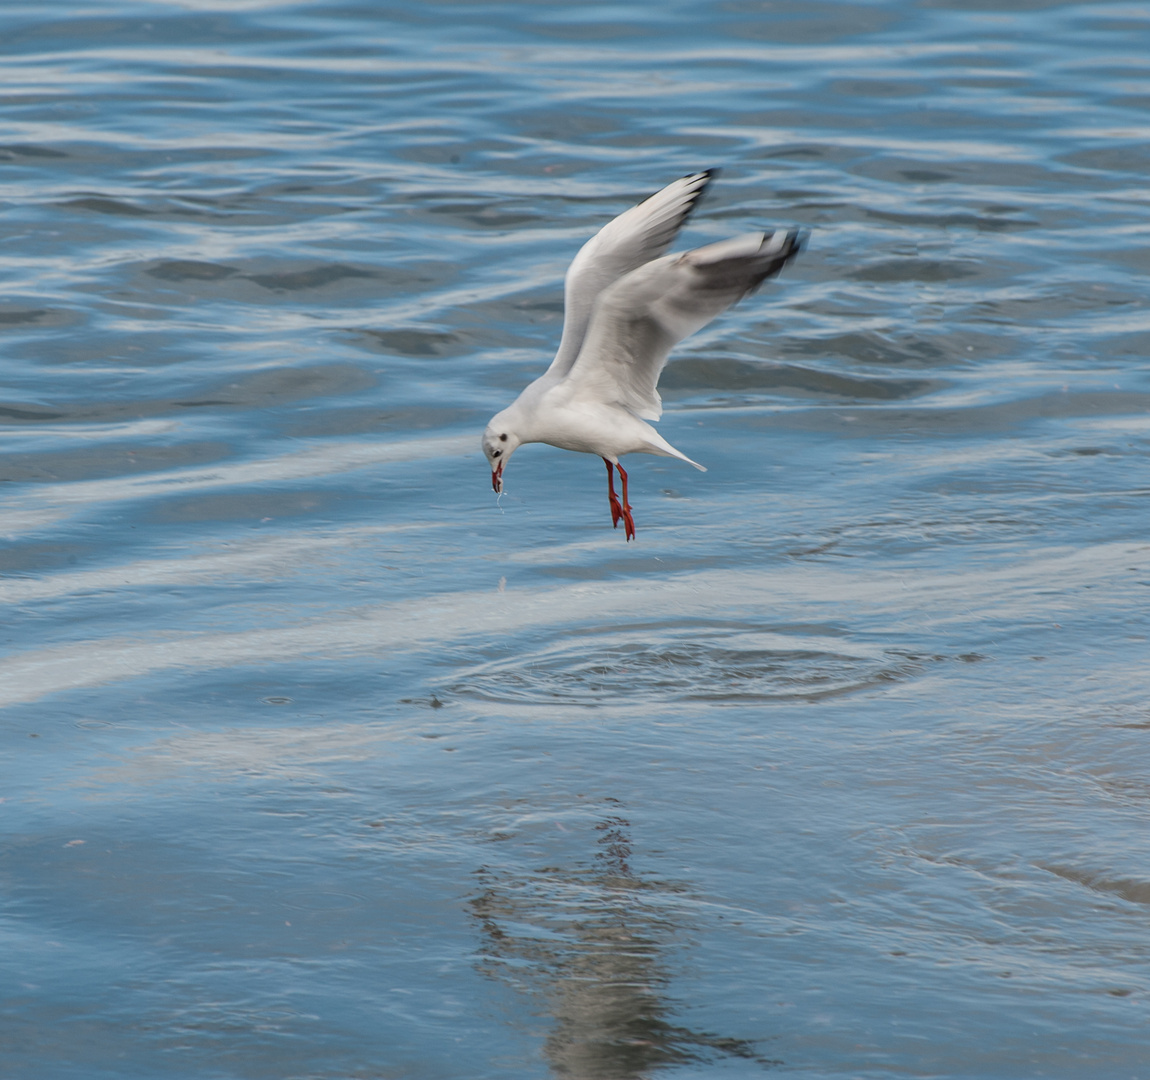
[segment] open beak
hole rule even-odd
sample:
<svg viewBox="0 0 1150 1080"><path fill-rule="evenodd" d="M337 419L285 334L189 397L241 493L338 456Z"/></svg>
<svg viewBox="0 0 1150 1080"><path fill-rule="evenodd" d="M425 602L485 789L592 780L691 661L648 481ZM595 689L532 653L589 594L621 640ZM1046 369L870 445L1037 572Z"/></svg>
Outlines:
<svg viewBox="0 0 1150 1080"><path fill-rule="evenodd" d="M503 464L502 461L492 473L492 482L493 490L497 493L502 493L502 478Z"/></svg>

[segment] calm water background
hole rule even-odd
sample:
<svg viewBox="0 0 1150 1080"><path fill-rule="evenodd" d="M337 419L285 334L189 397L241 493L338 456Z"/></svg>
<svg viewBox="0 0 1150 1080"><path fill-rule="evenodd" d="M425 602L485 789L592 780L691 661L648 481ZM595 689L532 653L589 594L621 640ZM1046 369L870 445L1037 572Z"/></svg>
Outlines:
<svg viewBox="0 0 1150 1080"><path fill-rule="evenodd" d="M1150 1077L1150 649L1150 379L1150 13L1143 3L684 1L653 4L133 2L7 2L0 13L0 397L3 990L1 1075L24 1078L603 1078L676 1077ZM610 217L680 174L710 165L725 171L682 238L689 245L776 223L810 227L810 248L780 279L681 347L666 373L663 433L710 472L654 458L629 460L638 542L610 529L601 462L537 446L519 451L498 506L477 443L484 422L547 364L560 335L562 272L579 245Z"/></svg>

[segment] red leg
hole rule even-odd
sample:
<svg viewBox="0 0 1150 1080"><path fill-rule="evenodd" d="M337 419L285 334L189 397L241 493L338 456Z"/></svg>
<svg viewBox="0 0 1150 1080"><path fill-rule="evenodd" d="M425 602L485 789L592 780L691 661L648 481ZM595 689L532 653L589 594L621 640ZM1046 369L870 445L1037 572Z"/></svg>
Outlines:
<svg viewBox="0 0 1150 1080"><path fill-rule="evenodd" d="M628 477L626 472L620 464L616 463L622 484L622 516L624 521L626 538L628 541L635 538L636 533L635 526L628 497Z"/></svg>
<svg viewBox="0 0 1150 1080"><path fill-rule="evenodd" d="M619 502L614 488L613 477L613 463L604 457L604 461L607 468L609 484L609 496L613 527L617 527L619 520L623 518L623 509Z"/></svg>

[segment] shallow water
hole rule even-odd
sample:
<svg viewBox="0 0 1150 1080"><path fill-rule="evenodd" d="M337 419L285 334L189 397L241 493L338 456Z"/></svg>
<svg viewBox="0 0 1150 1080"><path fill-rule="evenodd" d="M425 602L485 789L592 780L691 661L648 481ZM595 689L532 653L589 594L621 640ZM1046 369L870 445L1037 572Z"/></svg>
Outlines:
<svg viewBox="0 0 1150 1080"><path fill-rule="evenodd" d="M1136 4L679 2L665 4L59 3L0 12L6 120L0 150L2 757L5 1076L42 1078L745 1077L1148 1077L1150 861L1146 609L1150 586L1150 315L1150 16ZM559 337L565 264L601 223L677 175L712 165L725 170L682 238L693 245L765 224L809 227L810 247L778 280L680 347L665 373L662 433L709 472L654 458L628 459L638 540L611 530L600 462L540 446L519 451L496 501L477 442L485 421L546 365Z"/></svg>

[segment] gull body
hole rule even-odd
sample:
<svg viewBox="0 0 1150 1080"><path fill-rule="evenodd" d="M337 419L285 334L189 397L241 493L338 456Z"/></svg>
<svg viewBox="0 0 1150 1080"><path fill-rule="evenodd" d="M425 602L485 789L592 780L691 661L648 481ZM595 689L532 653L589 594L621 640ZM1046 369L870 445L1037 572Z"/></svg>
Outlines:
<svg viewBox="0 0 1150 1080"><path fill-rule="evenodd" d="M707 170L681 178L606 224L579 252L566 274L564 327L559 349L548 370L491 420L483 436L483 450L492 470L493 489L502 492L502 473L516 447L533 441L600 456L606 464L613 526L623 520L628 541L636 535L628 498L627 475L618 459L629 453L646 453L677 458L705 472L705 468L669 444L648 421L658 420L663 409L656 385L671 348L774 275L801 249L802 238L797 229L747 234L676 255L664 254L715 174ZM612 470L617 469L622 483L622 503L616 496Z"/></svg>

